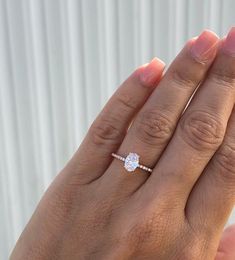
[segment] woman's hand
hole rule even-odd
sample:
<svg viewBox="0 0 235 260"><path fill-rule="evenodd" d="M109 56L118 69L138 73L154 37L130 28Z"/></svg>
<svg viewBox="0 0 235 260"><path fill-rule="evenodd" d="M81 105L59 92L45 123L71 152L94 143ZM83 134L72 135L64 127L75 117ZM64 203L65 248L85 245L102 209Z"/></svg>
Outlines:
<svg viewBox="0 0 235 260"><path fill-rule="evenodd" d="M150 63L139 68L121 85L94 122L79 149L68 164L57 177L44 196L16 245L12 254L11 259L145 259L176 259L185 260L202 259L209 260L215 258L221 234L235 201L235 114L233 110L235 98L235 28L233 28L225 40L220 41L216 35L206 30L196 39L190 39L162 78L162 73L164 66L159 60L155 59ZM111 157L113 152L126 157L130 151L140 155L140 163L154 169L151 174L138 168L132 173L127 172L120 160ZM196 93L188 106L188 102L197 88Z"/></svg>

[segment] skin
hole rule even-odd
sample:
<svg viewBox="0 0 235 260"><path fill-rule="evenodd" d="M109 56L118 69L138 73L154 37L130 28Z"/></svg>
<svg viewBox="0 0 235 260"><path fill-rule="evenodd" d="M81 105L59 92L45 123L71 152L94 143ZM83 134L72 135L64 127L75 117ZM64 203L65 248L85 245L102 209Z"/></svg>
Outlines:
<svg viewBox="0 0 235 260"><path fill-rule="evenodd" d="M235 259L235 246L234 248L235 242L235 224L234 224L225 229L221 238L219 246L217 252L215 260L231 260Z"/></svg>
<svg viewBox="0 0 235 260"><path fill-rule="evenodd" d="M232 28L226 39L220 40L213 32L205 31L197 38L190 39L165 73L163 74L164 64L157 59L138 68L117 90L93 123L77 152L55 179L44 195L37 208L18 241L11 255L11 260L22 259L150 259L208 260L235 259L234 245L235 241L235 225L222 233L235 202L235 111L233 110L235 98L235 56L233 51L235 42L235 29ZM112 152L125 156L130 152L138 152L142 163L154 169L151 174L137 168L133 174L126 171L121 161L112 158Z"/></svg>

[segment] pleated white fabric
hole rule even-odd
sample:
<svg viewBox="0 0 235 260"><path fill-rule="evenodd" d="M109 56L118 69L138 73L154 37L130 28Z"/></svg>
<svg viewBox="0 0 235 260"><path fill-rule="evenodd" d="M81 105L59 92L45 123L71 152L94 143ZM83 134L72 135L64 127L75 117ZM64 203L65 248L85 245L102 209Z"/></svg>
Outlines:
<svg viewBox="0 0 235 260"><path fill-rule="evenodd" d="M55 175L75 151L83 137L88 127L102 106L118 85L136 66L147 62L156 55L169 64L186 40L190 37L198 35L203 28L213 29L218 35L223 36L231 25L235 25L235 0L199 0L195 1L181 0L30 0L0 0L0 209L0 259L7 259L10 251L19 235L32 213L40 197ZM235 222L235 213L233 218Z"/></svg>

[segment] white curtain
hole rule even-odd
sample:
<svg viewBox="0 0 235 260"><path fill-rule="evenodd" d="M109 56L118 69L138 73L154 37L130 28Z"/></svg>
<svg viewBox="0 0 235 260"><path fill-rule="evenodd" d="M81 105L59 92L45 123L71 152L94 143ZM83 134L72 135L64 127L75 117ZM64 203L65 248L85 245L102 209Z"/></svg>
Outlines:
<svg viewBox="0 0 235 260"><path fill-rule="evenodd" d="M88 127L102 106L115 89L128 75L136 66L147 62L156 55L169 64L188 38L199 34L203 28L213 29L219 36L223 36L231 25L235 25L235 1L231 0L89 0L0 0L0 259L7 259L11 249L32 213L39 199L56 174L75 151L83 137Z"/></svg>

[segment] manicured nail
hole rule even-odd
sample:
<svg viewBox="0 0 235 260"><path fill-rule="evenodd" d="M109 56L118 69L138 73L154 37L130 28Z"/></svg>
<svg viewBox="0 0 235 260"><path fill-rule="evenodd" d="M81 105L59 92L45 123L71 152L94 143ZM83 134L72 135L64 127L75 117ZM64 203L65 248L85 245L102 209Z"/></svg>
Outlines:
<svg viewBox="0 0 235 260"><path fill-rule="evenodd" d="M140 78L143 84L149 86L153 86L159 78L161 76L163 69L164 71L165 64L163 61L157 58L154 58L150 63L146 65L144 69L140 75Z"/></svg>
<svg viewBox="0 0 235 260"><path fill-rule="evenodd" d="M219 37L213 32L208 30L204 30L195 41L192 46L192 48L191 50L194 57L200 60L206 60L213 56L212 54L214 53L216 44L219 40Z"/></svg>
<svg viewBox="0 0 235 260"><path fill-rule="evenodd" d="M231 55L235 55L235 27L232 27L227 36L224 42L223 47L222 47L224 51Z"/></svg>

